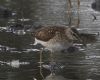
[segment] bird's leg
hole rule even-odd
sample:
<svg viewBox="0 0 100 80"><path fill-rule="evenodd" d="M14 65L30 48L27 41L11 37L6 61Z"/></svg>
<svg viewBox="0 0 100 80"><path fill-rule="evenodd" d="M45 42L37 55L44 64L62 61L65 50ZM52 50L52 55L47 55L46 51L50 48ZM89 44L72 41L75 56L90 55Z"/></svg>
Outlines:
<svg viewBox="0 0 100 80"><path fill-rule="evenodd" d="M53 55L53 51L51 50L50 58L51 56L51 62L55 61L54 60Z"/></svg>
<svg viewBox="0 0 100 80"><path fill-rule="evenodd" d="M51 64L50 70L52 75L55 75L55 71L54 66L55 68L55 64L53 52L51 49L50 60L50 66Z"/></svg>
<svg viewBox="0 0 100 80"><path fill-rule="evenodd" d="M42 62L43 64L42 60L42 56L44 48L43 47L40 51L40 63L39 61L40 67L40 74L43 79L44 80L44 77L42 71Z"/></svg>

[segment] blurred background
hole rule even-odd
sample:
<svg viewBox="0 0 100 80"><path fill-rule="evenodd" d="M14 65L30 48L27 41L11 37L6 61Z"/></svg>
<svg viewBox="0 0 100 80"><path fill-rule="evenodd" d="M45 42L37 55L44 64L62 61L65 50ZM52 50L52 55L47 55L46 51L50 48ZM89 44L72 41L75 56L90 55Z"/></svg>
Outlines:
<svg viewBox="0 0 100 80"><path fill-rule="evenodd" d="M68 14L67 16L68 8L68 0L0 0L0 80L42 80L42 78L39 71L39 51L40 45L34 46L34 36L30 33L35 31L39 26L46 26L50 25L50 26L54 25L59 26L64 26L68 25ZM57 63L60 67L60 69L56 67L56 72L55 78L51 78L50 73L50 68L49 61L48 57L49 57L48 51L44 52L43 55L43 68L42 70L45 80L99 80L100 78L100 36L97 36L97 40L96 42L91 44L87 44L87 47L83 47L77 46L79 47L79 51L69 54L58 54L56 55ZM100 32L100 0L80 0L80 5L79 14L78 16L77 8L78 10L77 0L71 0L72 4L72 15L73 17L72 22L73 26L77 20L79 16L80 21L79 28L80 32L94 34Z"/></svg>

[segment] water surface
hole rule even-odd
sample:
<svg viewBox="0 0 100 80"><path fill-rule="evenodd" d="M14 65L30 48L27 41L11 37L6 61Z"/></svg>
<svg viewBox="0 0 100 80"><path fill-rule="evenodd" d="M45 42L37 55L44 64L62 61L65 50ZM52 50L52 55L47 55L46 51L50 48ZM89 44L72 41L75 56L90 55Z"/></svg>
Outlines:
<svg viewBox="0 0 100 80"><path fill-rule="evenodd" d="M18 1L14 0L0 0L0 5L7 9L8 10L12 11L13 15L4 17L3 10L1 14L2 14L0 20L0 80L33 80L37 79L38 80L42 80L42 76L40 74L39 60L40 52L36 49L40 47L38 46L33 46L34 41L34 37L32 37L31 32L35 30L39 25L68 25L67 7L66 0L33 0L22 0ZM99 80L100 78L100 43L100 39L98 35L97 38L98 39L95 43L89 44L87 44L87 47L80 48L78 52L72 53L56 53L55 55L56 59L55 60L58 66L62 67L61 69L57 68L55 78L51 78L50 74L49 65L50 60L49 59L50 56L48 51L44 52L43 53L43 64L44 68L42 70L43 75L45 79L46 80ZM100 32L100 12L96 11L91 8L91 4L95 1L91 0L81 0L80 9L80 25L81 32L90 33L96 33ZM25 25L25 27L11 27L11 25L16 25L16 23ZM77 10L77 2L73 0L73 10ZM74 18L73 23L77 18L77 13L73 12ZM95 15L97 20L93 20Z"/></svg>

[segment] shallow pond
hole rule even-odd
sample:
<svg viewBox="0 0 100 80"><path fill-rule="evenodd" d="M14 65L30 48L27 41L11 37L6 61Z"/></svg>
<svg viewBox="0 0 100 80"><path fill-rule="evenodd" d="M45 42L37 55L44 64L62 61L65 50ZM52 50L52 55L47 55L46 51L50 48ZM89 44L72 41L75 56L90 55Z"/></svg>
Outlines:
<svg viewBox="0 0 100 80"><path fill-rule="evenodd" d="M41 46L35 46L33 45L34 41L34 38L30 33L35 30L38 26L43 25L67 25L68 23L68 19L66 9L67 11L67 1L65 0L33 0L35 1L29 0L22 0L18 1L14 0L1 0L0 3L1 7L0 20L0 80L42 80L43 78L41 74L40 73L40 63L39 65L40 57L40 53L38 49ZM56 73L53 77L50 72L50 59L49 61L50 56L48 51L43 52L43 64L42 73L44 77L44 80L99 80L100 78L100 37L98 34L96 42L91 44L87 44L87 47L82 47L77 51L73 53L55 53L56 69ZM92 34L100 32L100 12L96 11L91 8L91 4L95 1L93 0L79 0L81 1L80 8L80 28L79 28L81 32L90 33ZM12 16L10 15L4 16L6 15L2 12L6 8L11 11L12 11ZM17 24L15 23L23 24L26 26L24 27L11 27L11 25ZM72 0L73 4L74 5L73 10L77 10L77 0ZM74 17L77 17L77 13L73 13ZM96 1L99 2L99 0Z"/></svg>

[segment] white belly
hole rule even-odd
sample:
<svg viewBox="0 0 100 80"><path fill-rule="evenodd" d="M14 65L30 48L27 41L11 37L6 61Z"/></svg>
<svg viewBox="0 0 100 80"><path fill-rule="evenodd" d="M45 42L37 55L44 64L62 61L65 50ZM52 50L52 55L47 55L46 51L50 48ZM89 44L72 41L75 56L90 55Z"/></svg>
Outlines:
<svg viewBox="0 0 100 80"><path fill-rule="evenodd" d="M48 44L47 42L48 45L46 45L46 48L53 51L60 51L68 48L73 44L69 43L60 42L62 43L55 42L57 43L52 44L54 43L52 43Z"/></svg>
<svg viewBox="0 0 100 80"><path fill-rule="evenodd" d="M71 44L73 43L70 43L62 41L58 42L54 41L50 41L46 42L35 39L35 44L38 44L39 43L45 47L46 49L54 51L60 51L68 48L73 45Z"/></svg>

